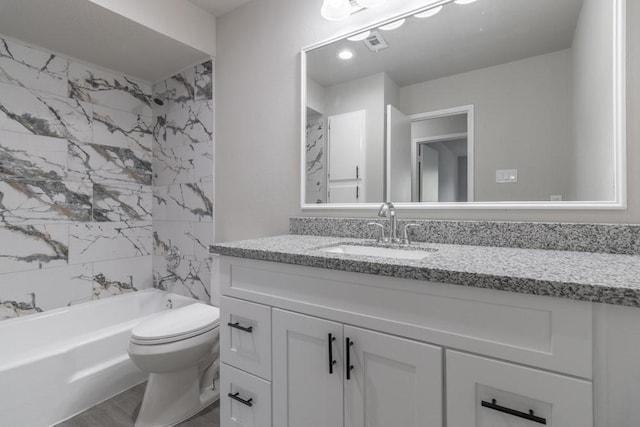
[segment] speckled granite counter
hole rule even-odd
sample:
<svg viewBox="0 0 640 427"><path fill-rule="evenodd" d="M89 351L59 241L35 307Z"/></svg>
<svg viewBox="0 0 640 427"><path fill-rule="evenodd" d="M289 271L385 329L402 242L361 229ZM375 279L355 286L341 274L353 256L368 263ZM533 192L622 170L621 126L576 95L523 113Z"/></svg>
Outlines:
<svg viewBox="0 0 640 427"><path fill-rule="evenodd" d="M548 250L424 243L412 244L412 249L429 248L438 249L421 260L412 260L350 255L323 252L317 249L341 244L371 244L371 241L338 237L286 235L212 245L209 251L222 255L370 274L516 292L527 294L550 296L627 306L640 307L640 255L620 255Z"/></svg>

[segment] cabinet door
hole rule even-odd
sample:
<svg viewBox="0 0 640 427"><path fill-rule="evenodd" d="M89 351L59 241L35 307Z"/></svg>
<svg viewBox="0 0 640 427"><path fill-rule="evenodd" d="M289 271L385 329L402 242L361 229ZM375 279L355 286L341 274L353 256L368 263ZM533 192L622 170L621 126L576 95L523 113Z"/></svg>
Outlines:
<svg viewBox="0 0 640 427"><path fill-rule="evenodd" d="M345 427L364 427L391 426L414 427L435 427L442 426L442 390L443 384L442 361L442 349L437 347L345 325L344 330L345 339L352 343L348 354L352 368L348 379L345 375Z"/></svg>
<svg viewBox="0 0 640 427"><path fill-rule="evenodd" d="M274 309L272 318L273 380L273 425L280 427L338 427L343 425L343 402L342 325L337 323L280 310ZM329 350L331 344L332 356L337 363L330 365ZM329 342L329 333L336 339Z"/></svg>
<svg viewBox="0 0 640 427"><path fill-rule="evenodd" d="M592 392L591 382L477 356L447 350L447 418L449 427L530 427L542 425L554 427L593 427Z"/></svg>

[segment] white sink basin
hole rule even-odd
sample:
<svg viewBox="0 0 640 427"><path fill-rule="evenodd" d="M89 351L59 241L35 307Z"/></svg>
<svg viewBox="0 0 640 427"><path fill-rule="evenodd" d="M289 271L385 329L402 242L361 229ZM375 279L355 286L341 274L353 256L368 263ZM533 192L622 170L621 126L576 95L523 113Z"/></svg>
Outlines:
<svg viewBox="0 0 640 427"><path fill-rule="evenodd" d="M430 256L430 251L422 250L400 249L381 247L339 244L341 245L318 249L323 252L342 254L366 256L397 259L420 260Z"/></svg>

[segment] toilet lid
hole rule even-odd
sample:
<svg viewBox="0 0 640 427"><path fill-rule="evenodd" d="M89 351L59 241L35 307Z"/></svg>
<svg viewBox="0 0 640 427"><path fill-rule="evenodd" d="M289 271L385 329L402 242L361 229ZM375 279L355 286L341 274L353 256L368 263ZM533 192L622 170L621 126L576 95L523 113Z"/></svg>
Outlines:
<svg viewBox="0 0 640 427"><path fill-rule="evenodd" d="M138 341L151 341L156 342L161 341L166 342L170 340L176 341L203 333L216 327L219 321L219 309L215 307L200 303L195 303L187 306L175 309L171 309L158 314L142 322L132 329L132 338Z"/></svg>

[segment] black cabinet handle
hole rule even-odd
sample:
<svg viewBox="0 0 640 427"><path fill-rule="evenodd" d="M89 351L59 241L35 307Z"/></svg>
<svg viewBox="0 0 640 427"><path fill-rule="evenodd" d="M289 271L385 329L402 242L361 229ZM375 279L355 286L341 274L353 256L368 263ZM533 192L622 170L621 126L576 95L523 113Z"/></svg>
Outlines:
<svg viewBox="0 0 640 427"><path fill-rule="evenodd" d="M336 338L330 333L328 335L328 341L329 361L329 373L333 375L333 367L337 362L333 358L333 342Z"/></svg>
<svg viewBox="0 0 640 427"><path fill-rule="evenodd" d="M243 399L244 398L239 397L239 392L237 392L233 394L232 393L228 393L228 397L241 403L249 407L253 407L253 399L251 398L247 400Z"/></svg>
<svg viewBox="0 0 640 427"><path fill-rule="evenodd" d="M534 422L546 425L547 423L546 419L535 415L533 410L529 410L529 413L527 413L501 406L497 404L496 399L492 399L492 402L481 401L481 406L521 418Z"/></svg>
<svg viewBox="0 0 640 427"><path fill-rule="evenodd" d="M253 327L252 326L246 327L241 326L240 327L239 322L232 323L230 322L229 321L228 326L248 333L252 333L253 329Z"/></svg>
<svg viewBox="0 0 640 427"><path fill-rule="evenodd" d="M350 373L354 368L354 367L351 363L350 349L354 344L352 340L351 342L351 339L347 337L346 340L346 379L349 380L351 379L351 375Z"/></svg>

